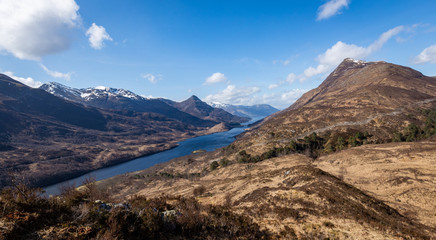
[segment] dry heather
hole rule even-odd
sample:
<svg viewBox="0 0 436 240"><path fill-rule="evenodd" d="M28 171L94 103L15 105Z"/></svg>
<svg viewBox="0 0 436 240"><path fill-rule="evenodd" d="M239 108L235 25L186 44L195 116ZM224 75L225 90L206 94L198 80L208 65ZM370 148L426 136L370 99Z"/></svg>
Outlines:
<svg viewBox="0 0 436 240"><path fill-rule="evenodd" d="M352 185L382 200L390 206L396 209L402 214L410 218L415 219L428 226L436 228L436 143L432 141L422 141L424 142L402 143L394 143L379 145L368 145L346 150L335 154L324 156L315 161L315 165L319 168L332 174L342 179L347 183Z"/></svg>
<svg viewBox="0 0 436 240"><path fill-rule="evenodd" d="M102 182L101 186L107 187L111 186L112 190L119 193L118 198L124 198L127 194L137 193L144 196L153 197L165 194L188 196L195 196L201 203L206 204L230 206L232 211L250 217L263 229L268 230L284 239L295 238L303 239L310 238L355 239L395 239L410 238L425 239L436 235L431 225L425 225L425 221L421 222L402 212L398 212L394 206L379 200L370 193L362 191L334 176L312 165L312 159L300 154L296 154L273 158L260 162L247 164L235 163L225 166L221 166L214 170L208 169L213 159L210 154L195 155L196 160L189 158L174 160L170 163L155 167L146 171L138 172L121 176Z"/></svg>
<svg viewBox="0 0 436 240"><path fill-rule="evenodd" d="M128 202L116 204L109 202L106 194L95 187L94 182L89 183L79 191L73 188L65 189L60 196L48 199L40 196L38 190L29 188L23 185L16 185L12 188L4 189L0 195L0 239L105 239L235 239L277 239L274 235L264 230L260 230L259 226L246 216L233 213L228 207L205 205L201 204L193 198L162 196L154 198L148 198L137 196L130 198Z"/></svg>

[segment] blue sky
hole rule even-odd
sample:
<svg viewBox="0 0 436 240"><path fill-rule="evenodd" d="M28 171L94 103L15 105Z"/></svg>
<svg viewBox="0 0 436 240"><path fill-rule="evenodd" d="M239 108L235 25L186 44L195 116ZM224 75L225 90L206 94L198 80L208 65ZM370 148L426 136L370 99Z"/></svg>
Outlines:
<svg viewBox="0 0 436 240"><path fill-rule="evenodd" d="M54 81L77 88L104 86L127 89L144 96L163 97L175 100L182 100L194 94L207 101L249 105L260 103L267 103L279 108L287 107L306 91L318 86L343 58L349 57L372 61L381 60L411 67L431 76L436 76L436 1L420 0L370 0L355 0L237 1L187 0L183 1L101 0L0 0L0 71L33 86L46 82Z"/></svg>

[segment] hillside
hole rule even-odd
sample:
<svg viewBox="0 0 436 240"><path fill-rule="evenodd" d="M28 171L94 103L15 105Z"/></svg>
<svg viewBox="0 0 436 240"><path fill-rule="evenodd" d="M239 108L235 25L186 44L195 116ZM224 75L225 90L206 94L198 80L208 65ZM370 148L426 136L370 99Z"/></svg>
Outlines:
<svg viewBox="0 0 436 240"><path fill-rule="evenodd" d="M434 209L434 190L436 173L433 168L436 142L429 142L424 145L420 143L408 143L404 146L412 163L398 157L398 153L391 144L361 146L338 153L332 154L315 161L303 155L296 154L277 157L254 163L222 162L222 156L226 154L223 150L210 154L194 155L180 158L153 168L112 178L99 183L102 189L111 189L111 193L120 201L128 196L140 195L151 198L167 194L176 196L195 197L203 204L230 206L232 211L249 217L262 228L279 235L284 239L330 238L337 239L401 239L405 238L428 239L436 236ZM220 164L215 170L210 169L214 160ZM354 160L348 162L349 157Z"/></svg>
<svg viewBox="0 0 436 240"><path fill-rule="evenodd" d="M34 89L20 83L4 75L0 75L0 188L10 184L10 174L24 178L33 186L41 186L61 181L102 167L111 165L156 152L168 149L175 146L177 141L202 134L210 133L209 128L215 124L181 112L162 102L156 101L172 110L177 117L172 118L161 109L162 114L151 112L142 112L125 109L113 110L81 105L55 96L41 89ZM147 104L153 105L154 101Z"/></svg>
<svg viewBox="0 0 436 240"><path fill-rule="evenodd" d="M345 59L326 79L320 86L308 92L288 108L267 119L260 125L248 132L235 143L243 149L263 152L273 147L282 146L292 140L302 139L314 132L325 137L333 146L339 136L345 139L357 132L367 132L370 136L366 141L375 143L392 141L394 132L400 131L412 123L419 125L424 124L426 116L419 110L436 108L436 82L434 78L428 77L410 68L384 62L366 62L349 59Z"/></svg>

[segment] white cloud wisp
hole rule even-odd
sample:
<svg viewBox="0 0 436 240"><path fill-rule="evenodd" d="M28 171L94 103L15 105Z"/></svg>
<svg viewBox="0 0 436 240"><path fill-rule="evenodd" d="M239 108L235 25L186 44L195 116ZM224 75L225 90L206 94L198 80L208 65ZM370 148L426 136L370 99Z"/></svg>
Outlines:
<svg viewBox="0 0 436 240"><path fill-rule="evenodd" d="M384 44L391 38L399 33L404 30L404 26L398 26L389 30L384 33L375 41L367 47L363 47L352 44L348 44L341 41L339 41L334 45L330 48L326 50L323 54L318 55L317 59L316 59L319 63L317 67L310 67L305 70L303 76L300 77L300 81L301 80L312 77L319 74L325 73L331 70L344 60L346 58L362 59L368 56L383 47Z"/></svg>
<svg viewBox="0 0 436 240"><path fill-rule="evenodd" d="M350 2L350 0L331 0L322 5L318 8L318 12L317 19L318 21L330 18L331 17L338 14L341 14L341 10L344 8L347 8Z"/></svg>
<svg viewBox="0 0 436 240"><path fill-rule="evenodd" d="M55 78L61 78L67 81L70 81L72 73L70 72L66 73L62 73L57 71L55 71L48 69L45 65L41 64L40 63L41 68L49 75Z"/></svg>
<svg viewBox="0 0 436 240"><path fill-rule="evenodd" d="M141 77L149 81L149 82L154 84L161 80L162 80L162 76L160 74L156 75L149 73L145 74L142 74Z"/></svg>

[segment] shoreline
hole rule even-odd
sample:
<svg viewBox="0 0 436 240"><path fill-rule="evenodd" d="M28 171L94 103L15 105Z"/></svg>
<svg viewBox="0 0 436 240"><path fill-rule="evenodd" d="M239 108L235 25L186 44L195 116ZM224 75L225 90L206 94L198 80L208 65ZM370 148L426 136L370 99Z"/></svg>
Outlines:
<svg viewBox="0 0 436 240"><path fill-rule="evenodd" d="M175 148L179 146L179 144L175 143L177 144L173 144L169 147L164 149L151 152L143 154L130 158L126 158L126 160L123 160L123 158L113 160L112 163L104 165L100 167L91 169L89 170L77 171L78 173L77 174L71 173L73 174L68 174L68 177L61 179L63 180L51 182L50 183L38 186L39 188L43 188L44 189L48 187L72 180L80 177L85 176L92 172L103 169L117 166L122 164L136 159L153 155L159 153L167 151ZM181 140L182 141L186 140L191 138L189 138ZM79 186L82 185L81 183Z"/></svg>
<svg viewBox="0 0 436 240"><path fill-rule="evenodd" d="M122 160L120 161L119 159L111 161L113 164L107 164L102 167L89 170L82 171L78 171L77 174L68 174L67 177L63 178L59 181L54 181L48 184L40 185L43 190L50 188L65 182L65 185L68 185L68 182L78 178L84 177L88 175L92 177L92 172L98 171L111 168L123 164L145 157L149 157L153 155L165 152L171 150L180 146L180 142L199 137L202 137L218 133L228 132L236 128L242 128L247 127L244 125L238 125L240 126L230 128L223 131L208 132L209 129L200 131L188 137L180 137L179 139L175 140L171 143L170 143L168 147L158 151L151 152ZM78 187L82 185L82 181L81 183L74 187ZM95 179L99 181L104 179ZM171 159L167 160L170 161ZM178 156L181 157L183 156Z"/></svg>

